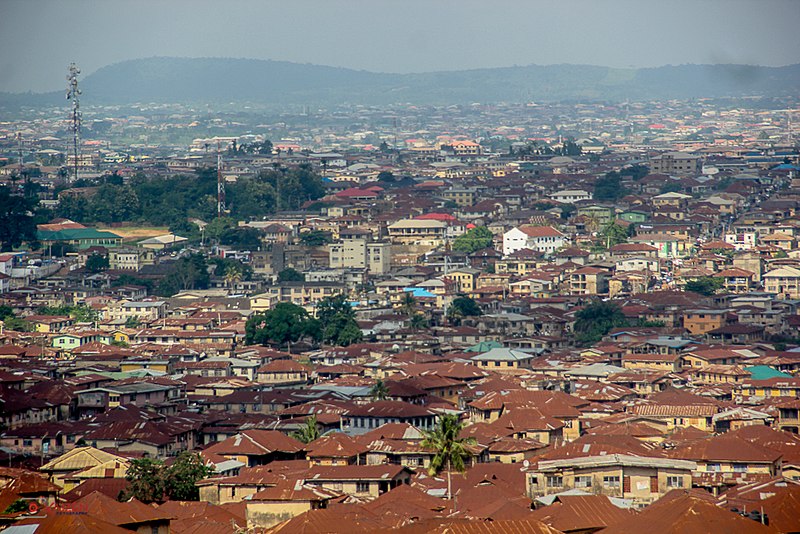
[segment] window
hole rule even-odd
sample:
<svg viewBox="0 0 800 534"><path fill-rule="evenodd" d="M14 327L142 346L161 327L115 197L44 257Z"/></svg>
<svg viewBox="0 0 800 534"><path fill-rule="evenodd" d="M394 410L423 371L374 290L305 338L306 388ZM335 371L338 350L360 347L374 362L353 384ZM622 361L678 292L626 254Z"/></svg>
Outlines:
<svg viewBox="0 0 800 534"><path fill-rule="evenodd" d="M721 467L719 463L708 463L707 466L706 471L709 472L717 472L721 471Z"/></svg>
<svg viewBox="0 0 800 534"><path fill-rule="evenodd" d="M742 473L748 471L748 467L747 464L735 463L733 467L734 472L738 472Z"/></svg>
<svg viewBox="0 0 800 534"><path fill-rule="evenodd" d="M342 491L343 487L343 486L342 482L333 482L331 486L332 490L337 491Z"/></svg>
<svg viewBox="0 0 800 534"><path fill-rule="evenodd" d="M683 488L683 477L679 476L667 476L667 488Z"/></svg>
<svg viewBox="0 0 800 534"><path fill-rule="evenodd" d="M575 488L590 488L592 485L592 476L575 476Z"/></svg>
<svg viewBox="0 0 800 534"><path fill-rule="evenodd" d="M603 487L608 488L620 488L620 476L603 476Z"/></svg>
<svg viewBox="0 0 800 534"><path fill-rule="evenodd" d="M32 447L33 445L33 441L30 439L23 439L23 446L26 447Z"/></svg>
<svg viewBox="0 0 800 534"><path fill-rule="evenodd" d="M357 482L356 485L356 493L368 493L370 489L370 485L369 482Z"/></svg>
<svg viewBox="0 0 800 534"><path fill-rule="evenodd" d="M548 488L559 488L563 487L563 477L558 475L552 475L546 477L546 483Z"/></svg>

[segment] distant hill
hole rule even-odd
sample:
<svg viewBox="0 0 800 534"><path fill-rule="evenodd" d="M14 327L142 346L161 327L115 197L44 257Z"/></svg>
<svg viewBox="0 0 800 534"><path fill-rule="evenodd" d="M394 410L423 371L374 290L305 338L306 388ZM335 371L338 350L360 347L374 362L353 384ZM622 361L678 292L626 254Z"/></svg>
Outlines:
<svg viewBox="0 0 800 534"><path fill-rule="evenodd" d="M800 84L800 65L769 67L734 65L686 65L639 69L624 69L579 65L526 66L410 74L391 74L279 61L214 58L148 58L117 63L100 69L83 80L82 85L85 103L124 104L135 102L248 102L270 104L332 104L343 103L388 104L404 102L419 104L454 104L471 102L581 100L649 100L654 99L797 95ZM50 105L64 102L63 92L40 94L0 94L0 105Z"/></svg>

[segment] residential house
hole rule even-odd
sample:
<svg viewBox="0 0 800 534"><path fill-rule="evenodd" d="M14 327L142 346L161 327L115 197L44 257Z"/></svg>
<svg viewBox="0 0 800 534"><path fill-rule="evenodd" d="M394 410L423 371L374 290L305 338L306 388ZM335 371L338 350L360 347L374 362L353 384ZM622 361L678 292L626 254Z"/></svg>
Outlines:
<svg viewBox="0 0 800 534"><path fill-rule="evenodd" d="M651 457L643 457L625 454L607 454L596 456L589 456L539 461L526 472L526 482L528 495L532 498L575 490L629 500L639 506L651 503L673 489L688 489L692 487L692 473L697 467L696 462L678 459Z"/></svg>
<svg viewBox="0 0 800 534"><path fill-rule="evenodd" d="M566 236L551 226L528 226L524 225L519 227L511 229L503 234L503 254L507 256L521 249L529 249L546 253L551 255L563 247L566 243Z"/></svg>

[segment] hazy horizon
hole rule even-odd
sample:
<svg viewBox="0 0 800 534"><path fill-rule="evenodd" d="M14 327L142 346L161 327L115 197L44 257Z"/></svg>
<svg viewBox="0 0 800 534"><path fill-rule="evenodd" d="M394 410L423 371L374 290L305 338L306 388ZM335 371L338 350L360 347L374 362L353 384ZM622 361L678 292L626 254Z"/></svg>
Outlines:
<svg viewBox="0 0 800 534"><path fill-rule="evenodd" d="M800 34L794 28L800 20L800 2L789 0L754 2L747 0L676 0L672 2L567 0L557 3L502 0L492 3L464 0L386 2L303 0L288 4L250 0L223 2L208 0L139 1L109 0L4 0L0 5L0 91L19 92L44 92L64 89L67 65L74 60L81 68L83 78L110 64L151 57L234 58L286 61L392 73L428 72L531 65L583 64L619 68L640 68L688 64L731 64L782 66L800 63Z"/></svg>

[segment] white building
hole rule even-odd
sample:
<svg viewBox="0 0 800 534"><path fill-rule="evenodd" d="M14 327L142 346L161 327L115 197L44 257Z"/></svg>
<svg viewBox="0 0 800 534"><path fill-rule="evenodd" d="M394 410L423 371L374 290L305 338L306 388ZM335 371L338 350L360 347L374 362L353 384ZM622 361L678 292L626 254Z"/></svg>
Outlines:
<svg viewBox="0 0 800 534"><path fill-rule="evenodd" d="M739 231L734 233L726 233L724 237L725 242L735 246L736 251L753 249L757 244L757 234L754 232L749 232Z"/></svg>
<svg viewBox="0 0 800 534"><path fill-rule="evenodd" d="M567 243L566 236L557 230L549 226L521 226L512 229L504 233L503 238L503 254L508 255L522 249L530 249L552 254L564 246Z"/></svg>
<svg viewBox="0 0 800 534"><path fill-rule="evenodd" d="M592 193L582 190L561 190L548 195L550 199L562 203L567 203L572 204L581 201L592 200Z"/></svg>

